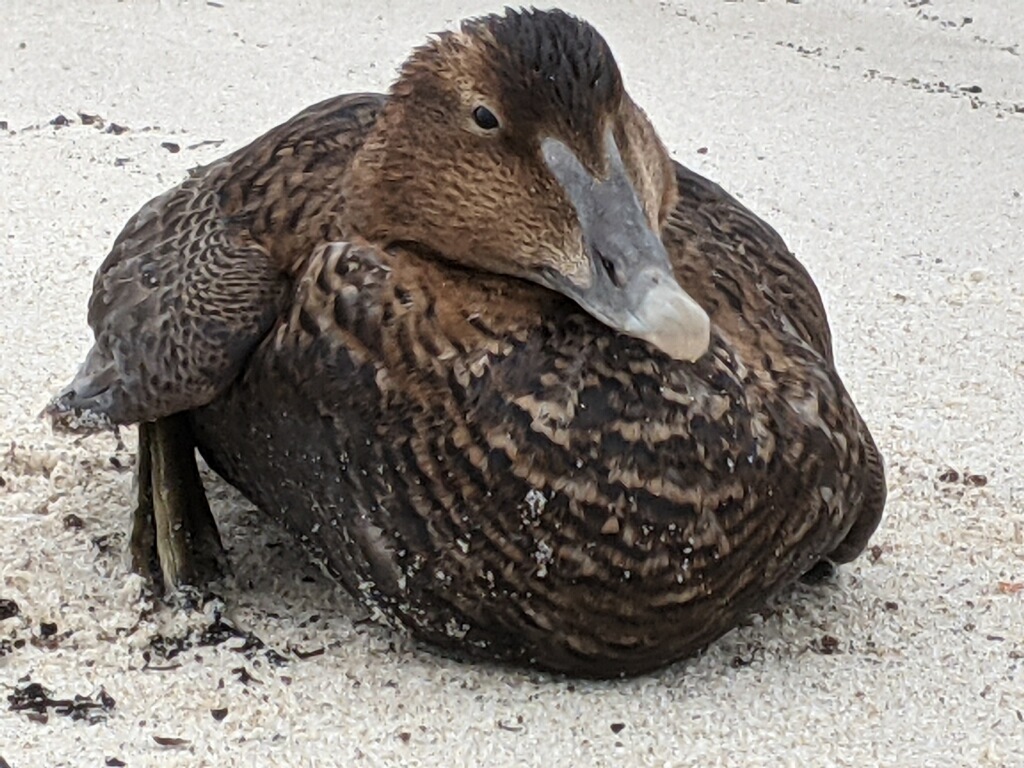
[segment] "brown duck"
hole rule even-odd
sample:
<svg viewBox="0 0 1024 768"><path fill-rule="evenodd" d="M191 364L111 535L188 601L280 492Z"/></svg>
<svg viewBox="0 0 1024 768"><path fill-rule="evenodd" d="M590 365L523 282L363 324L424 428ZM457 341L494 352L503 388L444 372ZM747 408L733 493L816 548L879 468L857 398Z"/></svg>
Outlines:
<svg viewBox="0 0 1024 768"><path fill-rule="evenodd" d="M513 11L466 22L413 52L388 95L346 95L317 104L145 205L128 223L96 276L88 314L96 342L74 381L48 406L50 415L64 429L140 423L140 499L131 543L137 567L172 585L203 580L223 556L196 467L194 450L265 512L288 525L361 601L424 640L459 653L595 677L639 673L695 653L821 561L847 562L860 553L880 519L886 492L879 452L835 370L826 315L813 281L773 230L716 185L672 161L645 115L628 96L608 45L590 25L563 12Z"/></svg>

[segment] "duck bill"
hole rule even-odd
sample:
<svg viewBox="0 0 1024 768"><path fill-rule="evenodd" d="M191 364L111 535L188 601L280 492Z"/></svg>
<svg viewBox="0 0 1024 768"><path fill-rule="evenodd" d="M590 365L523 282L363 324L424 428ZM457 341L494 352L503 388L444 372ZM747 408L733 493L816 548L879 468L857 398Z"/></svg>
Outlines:
<svg viewBox="0 0 1024 768"><path fill-rule="evenodd" d="M545 284L571 298L591 315L612 329L646 341L678 361L695 361L707 351L710 341L710 321L706 312L684 291L675 278L667 252L659 236L649 224L634 188L625 170L616 142L609 131L606 136L607 176L599 180L585 168L571 149L560 140L545 138L541 146L545 163L564 189L578 216L588 260L576 274L550 273L542 280Z"/></svg>

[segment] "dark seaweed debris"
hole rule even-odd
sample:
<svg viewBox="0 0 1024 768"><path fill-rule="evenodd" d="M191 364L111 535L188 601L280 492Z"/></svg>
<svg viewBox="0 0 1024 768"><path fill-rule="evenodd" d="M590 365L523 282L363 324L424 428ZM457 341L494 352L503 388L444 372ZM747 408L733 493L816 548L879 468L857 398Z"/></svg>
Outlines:
<svg viewBox="0 0 1024 768"><path fill-rule="evenodd" d="M0 598L0 621L17 616L20 611L18 604L12 599L4 598Z"/></svg>
<svg viewBox="0 0 1024 768"><path fill-rule="evenodd" d="M978 95L983 92L982 86L975 84L960 86L946 82L942 80L934 81L923 80L916 77L901 79L895 76L886 74L877 69L867 69L864 75L865 79L871 81L880 81L890 84L897 85L934 94L943 94L956 99L966 98L973 109L984 107L994 112L999 117L1024 114L1024 103L1014 103L993 99L984 99Z"/></svg>
<svg viewBox="0 0 1024 768"><path fill-rule="evenodd" d="M963 485L975 487L985 487L988 483L988 479L986 475L967 472L966 471L962 474L952 467L948 467L939 473L938 478L940 482L951 484L961 482Z"/></svg>
<svg viewBox="0 0 1024 768"><path fill-rule="evenodd" d="M16 650L23 648L27 644L25 640L20 638L12 641L6 638L0 640L0 658L12 653Z"/></svg>
<svg viewBox="0 0 1024 768"><path fill-rule="evenodd" d="M101 553L104 554L118 550L124 537L123 532L117 531L92 537L91 541L93 546Z"/></svg>
<svg viewBox="0 0 1024 768"><path fill-rule="evenodd" d="M186 635L178 637L155 636L150 644L150 649L143 654L148 669L158 671L167 667L158 667L150 664L154 652L166 661L171 661L185 651L197 647L217 647L230 640L237 639L242 640L241 644L229 647L230 650L240 653L248 660L253 661L257 655L262 655L271 666L284 666L287 662L287 658L265 644L259 637L252 633L241 630L223 619L219 614L215 614L210 624L198 632L193 631Z"/></svg>
<svg viewBox="0 0 1024 768"><path fill-rule="evenodd" d="M71 717L72 720L84 720L92 725L106 720L108 715L116 706L115 700L101 687L95 696L84 696L76 694L72 699L54 698L53 692L38 683L30 682L14 688L13 693L8 695L9 711L24 712L32 719L41 722L46 722L51 709L55 714Z"/></svg>
<svg viewBox="0 0 1024 768"><path fill-rule="evenodd" d="M840 647L841 644L839 639L831 635L825 634L812 644L811 648L814 652L825 655L833 655L841 652Z"/></svg>
<svg viewBox="0 0 1024 768"><path fill-rule="evenodd" d="M160 746L174 747L190 745L190 740L177 737L167 737L155 735L151 738Z"/></svg>

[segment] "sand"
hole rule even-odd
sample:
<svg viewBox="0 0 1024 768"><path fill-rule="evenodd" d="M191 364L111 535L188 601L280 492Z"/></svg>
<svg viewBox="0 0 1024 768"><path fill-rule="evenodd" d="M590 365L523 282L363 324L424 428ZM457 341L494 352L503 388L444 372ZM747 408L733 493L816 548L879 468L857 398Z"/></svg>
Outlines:
<svg viewBox="0 0 1024 768"><path fill-rule="evenodd" d="M635 680L594 683L445 660L374 624L278 530L270 527L228 487L211 481L211 494L236 572L221 605L190 613L150 600L126 561L134 433L75 440L52 434L36 415L50 394L70 377L90 342L84 311L93 273L128 215L194 167L241 145L306 105L338 92L384 88L409 47L461 17L498 8L478 2L305 3L53 2L6 1L0 8L0 229L0 597L19 613L0 622L0 766L458 765L1024 766L1024 64L1024 5L1019 0L882 2L569 2L611 41L633 97L646 108L677 159L724 185L778 229L816 277L829 309L842 373L887 459L891 500L871 550L825 585L795 587L701 657ZM34 682L80 715L10 710L8 698ZM219 614L243 636L226 640Z"/></svg>

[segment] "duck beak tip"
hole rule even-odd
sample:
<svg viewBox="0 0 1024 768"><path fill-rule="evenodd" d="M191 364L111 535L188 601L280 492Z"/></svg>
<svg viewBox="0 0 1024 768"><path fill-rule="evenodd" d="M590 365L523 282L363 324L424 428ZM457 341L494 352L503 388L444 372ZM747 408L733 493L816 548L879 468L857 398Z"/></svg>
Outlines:
<svg viewBox="0 0 1024 768"><path fill-rule="evenodd" d="M664 281L655 286L644 298L622 329L624 333L647 341L672 358L686 362L694 362L706 353L710 345L710 319L706 311L675 282Z"/></svg>

